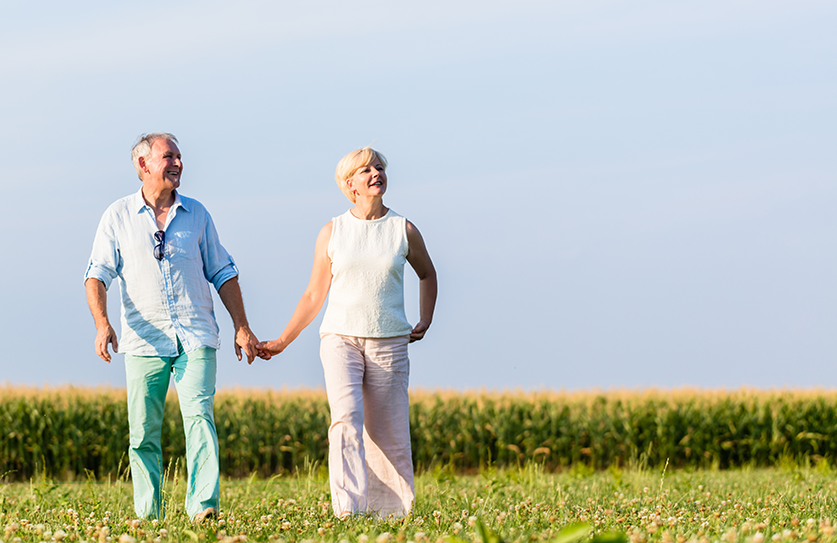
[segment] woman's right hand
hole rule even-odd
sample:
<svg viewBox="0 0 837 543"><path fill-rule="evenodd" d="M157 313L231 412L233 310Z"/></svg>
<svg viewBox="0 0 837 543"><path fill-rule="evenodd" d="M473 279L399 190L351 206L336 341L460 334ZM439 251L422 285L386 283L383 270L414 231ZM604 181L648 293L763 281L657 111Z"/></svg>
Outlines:
<svg viewBox="0 0 837 543"><path fill-rule="evenodd" d="M276 340L259 342L256 346L257 353L259 357L268 360L274 355L279 355L285 348L287 346L278 339Z"/></svg>

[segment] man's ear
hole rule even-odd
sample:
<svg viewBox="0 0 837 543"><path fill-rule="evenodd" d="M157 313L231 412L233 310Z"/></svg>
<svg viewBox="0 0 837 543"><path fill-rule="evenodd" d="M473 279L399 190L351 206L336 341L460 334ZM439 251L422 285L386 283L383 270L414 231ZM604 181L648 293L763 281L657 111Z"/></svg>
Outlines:
<svg viewBox="0 0 837 543"><path fill-rule="evenodd" d="M145 157L141 156L139 157L138 158L138 162L139 166L142 171L147 171L146 168L146 162Z"/></svg>

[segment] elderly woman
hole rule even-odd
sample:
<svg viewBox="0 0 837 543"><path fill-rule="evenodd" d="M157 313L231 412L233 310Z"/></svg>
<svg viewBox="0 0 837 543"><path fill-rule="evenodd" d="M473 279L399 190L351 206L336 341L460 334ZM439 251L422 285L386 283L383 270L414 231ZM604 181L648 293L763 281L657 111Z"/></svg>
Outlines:
<svg viewBox="0 0 837 543"><path fill-rule="evenodd" d="M329 430L329 471L333 511L339 517L370 512L380 516L409 514L414 494L408 411L409 362L407 344L422 339L431 323L437 294L436 272L419 231L413 224L384 205L383 197L387 189L386 160L382 154L368 147L347 154L338 164L335 175L338 185L355 207L322 227L316 242L313 269L309 284L292 317L279 339L260 343L257 347L265 359L282 352L318 314L330 290L329 301L320 330L321 342L320 350L332 420ZM403 276L405 262L409 262L420 280L420 320L414 327L408 323L404 309Z"/></svg>

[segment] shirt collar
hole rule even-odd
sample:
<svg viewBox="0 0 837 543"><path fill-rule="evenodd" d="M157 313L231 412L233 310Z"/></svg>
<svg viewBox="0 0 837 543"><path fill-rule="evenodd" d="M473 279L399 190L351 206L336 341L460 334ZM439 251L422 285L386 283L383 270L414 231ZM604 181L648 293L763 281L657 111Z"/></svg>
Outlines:
<svg viewBox="0 0 837 543"><path fill-rule="evenodd" d="M134 196L134 203L132 207L137 210L138 213L142 212L146 207L148 207L142 194L142 188L140 188ZM190 210L186 202L181 197L178 191L175 190L175 200L171 210L179 207L183 208L184 211L189 212Z"/></svg>

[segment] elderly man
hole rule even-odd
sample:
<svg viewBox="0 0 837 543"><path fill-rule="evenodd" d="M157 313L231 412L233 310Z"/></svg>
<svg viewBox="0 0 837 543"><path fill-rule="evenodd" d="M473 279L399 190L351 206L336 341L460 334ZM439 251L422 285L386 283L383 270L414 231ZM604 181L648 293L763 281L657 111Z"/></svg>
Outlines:
<svg viewBox="0 0 837 543"><path fill-rule="evenodd" d="M235 351L240 361L242 349L251 364L256 354L256 338L250 329L244 309L234 261L220 243L214 224L203 204L179 194L183 165L175 136L164 132L141 136L132 149L132 160L143 186L138 192L114 202L105 212L99 224L85 278L87 298L97 329L95 351L104 361L111 362L108 344L118 353L117 336L107 316L106 292L114 278L120 277L121 300L122 350L125 354L130 435L129 453L136 513L141 517L160 517L164 513L161 494L162 458L160 439L165 400L171 376L176 384L185 431L188 480L185 511L196 521L217 514L219 495L219 454L213 411L219 338L208 282L215 286L235 326Z"/></svg>

